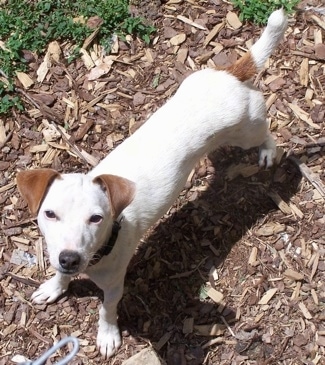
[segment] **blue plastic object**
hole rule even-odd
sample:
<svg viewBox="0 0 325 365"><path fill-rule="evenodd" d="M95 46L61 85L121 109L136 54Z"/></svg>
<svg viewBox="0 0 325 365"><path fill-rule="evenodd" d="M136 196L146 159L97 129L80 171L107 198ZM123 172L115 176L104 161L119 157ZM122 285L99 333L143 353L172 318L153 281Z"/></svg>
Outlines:
<svg viewBox="0 0 325 365"><path fill-rule="evenodd" d="M77 338L69 336L64 338L54 345L42 355L39 359L32 361L26 361L18 364L21 365L44 365L49 357L59 349L71 342L73 343L73 348L71 352L64 358L55 364L58 365L64 365L68 364L68 362L72 360L79 350L79 343Z"/></svg>

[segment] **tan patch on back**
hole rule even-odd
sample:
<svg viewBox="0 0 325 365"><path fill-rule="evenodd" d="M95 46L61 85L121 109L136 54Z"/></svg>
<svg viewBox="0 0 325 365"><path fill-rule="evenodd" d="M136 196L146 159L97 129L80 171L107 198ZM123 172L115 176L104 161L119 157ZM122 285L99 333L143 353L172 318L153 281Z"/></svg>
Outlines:
<svg viewBox="0 0 325 365"><path fill-rule="evenodd" d="M216 66L215 68L218 70L226 71L234 76L239 80L243 82L248 80L255 76L255 75L258 71L254 61L250 52L248 52L238 60L232 65L227 67L220 67Z"/></svg>
<svg viewBox="0 0 325 365"><path fill-rule="evenodd" d="M224 69L226 71L233 75L241 81L243 82L248 80L252 78L257 72L257 68L250 52L247 52L245 55L238 60L232 65Z"/></svg>

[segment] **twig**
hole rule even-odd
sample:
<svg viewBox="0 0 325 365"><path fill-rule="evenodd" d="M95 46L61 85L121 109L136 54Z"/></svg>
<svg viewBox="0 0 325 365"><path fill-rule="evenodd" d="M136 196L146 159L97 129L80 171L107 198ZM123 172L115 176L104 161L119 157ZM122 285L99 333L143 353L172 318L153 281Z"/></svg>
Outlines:
<svg viewBox="0 0 325 365"><path fill-rule="evenodd" d="M59 124L64 124L61 118L53 112L53 110L45 105L35 101L33 98L22 89L14 85L13 86L15 91L21 94L35 107L41 112L44 117L47 117L53 120ZM0 68L0 73L9 83L9 78L4 71Z"/></svg>
<svg viewBox="0 0 325 365"><path fill-rule="evenodd" d="M222 315L221 318L221 319L225 325L232 336L236 338L236 336L232 329L231 328L226 320Z"/></svg>
<svg viewBox="0 0 325 365"><path fill-rule="evenodd" d="M34 223L35 223L37 218L36 217L34 218L28 218L24 220L18 222L12 223L11 223L5 226L0 226L0 229L4 230L7 229L13 228L25 225L25 224Z"/></svg>
<svg viewBox="0 0 325 365"><path fill-rule="evenodd" d="M40 111L43 116L55 121L57 123L61 125L63 125L64 124L62 119L50 108L44 104L37 102L28 94L22 89L16 87L15 90L25 96L30 103Z"/></svg>
<svg viewBox="0 0 325 365"><path fill-rule="evenodd" d="M291 53L294 55L304 57L321 62L325 62L324 59L319 57L314 54L309 54L304 52L298 51L292 51Z"/></svg>
<svg viewBox="0 0 325 365"><path fill-rule="evenodd" d="M8 82L8 77L4 71L0 68L0 73Z"/></svg>
<svg viewBox="0 0 325 365"><path fill-rule="evenodd" d="M32 286L37 288L41 285L40 284L39 282L34 280L30 278L27 278L19 276L10 272L5 273L13 279L26 285Z"/></svg>
<svg viewBox="0 0 325 365"><path fill-rule="evenodd" d="M325 197L325 187L323 183L318 174L314 173L305 163L303 163L298 159L293 156L289 156L288 159L292 161L295 165L297 165L301 173L317 190L321 195L324 199Z"/></svg>
<svg viewBox="0 0 325 365"><path fill-rule="evenodd" d="M192 270L178 274L173 275L168 278L173 279L177 279L185 277L189 277L191 275L196 271L197 271L202 264L206 261L208 257L205 257L205 258L201 260L197 266Z"/></svg>
<svg viewBox="0 0 325 365"><path fill-rule="evenodd" d="M52 122L50 123L54 128L61 136L64 141L69 145L72 150L77 156L88 164L88 162L86 159L75 145L70 142L69 140L60 129L61 128L57 128L57 126Z"/></svg>
<svg viewBox="0 0 325 365"><path fill-rule="evenodd" d="M5 146L5 145L11 138L13 134L13 131L10 131L7 136L6 136L4 141L1 143L0 144L0 149Z"/></svg>

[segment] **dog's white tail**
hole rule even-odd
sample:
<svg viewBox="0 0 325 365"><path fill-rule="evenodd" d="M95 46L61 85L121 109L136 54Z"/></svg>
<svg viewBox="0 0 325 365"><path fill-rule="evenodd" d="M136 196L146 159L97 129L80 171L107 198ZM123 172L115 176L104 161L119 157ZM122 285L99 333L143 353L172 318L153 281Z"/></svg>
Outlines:
<svg viewBox="0 0 325 365"><path fill-rule="evenodd" d="M263 68L266 61L270 56L283 37L285 31L287 26L287 18L283 9L273 11L268 20L267 26L258 40L251 48L250 51L231 66L225 69L236 77L241 81L245 81L253 77L257 71Z"/></svg>
<svg viewBox="0 0 325 365"><path fill-rule="evenodd" d="M287 27L287 18L282 8L273 12L270 16L268 20L267 26L258 41L254 44L250 50L257 69L261 69L264 65L266 61L270 56L281 40Z"/></svg>

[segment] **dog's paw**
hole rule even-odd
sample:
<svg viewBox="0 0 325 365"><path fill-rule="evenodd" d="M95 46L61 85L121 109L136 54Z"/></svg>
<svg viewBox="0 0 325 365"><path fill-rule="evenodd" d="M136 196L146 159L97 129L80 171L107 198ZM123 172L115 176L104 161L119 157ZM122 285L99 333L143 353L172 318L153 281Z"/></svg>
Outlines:
<svg viewBox="0 0 325 365"><path fill-rule="evenodd" d="M54 277L40 285L40 287L33 293L31 298L33 303L40 304L51 303L53 302L61 295L67 290L68 286L69 283L62 283L58 282L57 278L55 277Z"/></svg>
<svg viewBox="0 0 325 365"><path fill-rule="evenodd" d="M275 158L276 156L276 152L272 149L261 149L259 155L259 166L262 167L270 168L274 163Z"/></svg>
<svg viewBox="0 0 325 365"><path fill-rule="evenodd" d="M277 154L275 142L271 136L269 136L269 138L260 146L259 151L259 166L262 167L270 168L274 163Z"/></svg>
<svg viewBox="0 0 325 365"><path fill-rule="evenodd" d="M121 345L122 342L120 333L119 329L117 325L107 324L104 325L106 326L100 326L98 333L97 340L97 345L99 349L102 356L107 359L108 358L115 354L118 349Z"/></svg>

